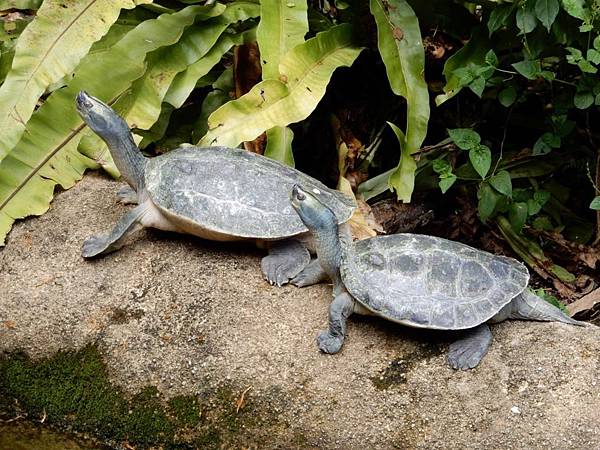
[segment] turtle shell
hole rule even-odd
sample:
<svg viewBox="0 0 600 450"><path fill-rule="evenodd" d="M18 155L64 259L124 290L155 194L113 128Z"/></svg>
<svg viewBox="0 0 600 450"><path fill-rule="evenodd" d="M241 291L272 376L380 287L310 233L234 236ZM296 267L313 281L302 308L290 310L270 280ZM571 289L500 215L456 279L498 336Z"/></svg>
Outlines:
<svg viewBox="0 0 600 450"><path fill-rule="evenodd" d="M436 237L413 234L398 234L376 237L356 242L343 256L340 269L343 281L349 293L372 312L393 321L414 327L451 330L470 328L487 321L516 296L526 288L529 278L529 273L524 265L511 258L491 254L460 243Z"/></svg>
<svg viewBox="0 0 600 450"><path fill-rule="evenodd" d="M147 161L145 172L145 181L148 192L154 203L166 213L180 220L198 224L204 229L216 234L242 238L271 240L289 237L308 231L290 204L289 197L294 184L299 184L305 189L317 195L336 215L340 223L347 221L355 208L354 200L338 191L329 188L317 180L297 170L266 157L242 150L223 147L200 148L191 146L177 149Z"/></svg>

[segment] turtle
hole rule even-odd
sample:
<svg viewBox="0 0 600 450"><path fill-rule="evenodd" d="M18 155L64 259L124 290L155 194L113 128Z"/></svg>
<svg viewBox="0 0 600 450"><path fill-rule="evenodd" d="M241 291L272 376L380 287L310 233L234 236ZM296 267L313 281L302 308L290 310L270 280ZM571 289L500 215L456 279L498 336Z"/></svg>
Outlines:
<svg viewBox="0 0 600 450"><path fill-rule="evenodd" d="M317 334L317 344L322 352L332 354L340 352L346 333L346 321L352 313L374 315L410 327L441 330L462 330L460 338L449 345L448 362L455 369L470 369L476 367L487 352L492 340L489 324L509 319L552 321L581 326L585 324L569 317L557 308L527 289L529 274L527 268L515 259L486 252L461 243L433 236L405 233L377 236L354 242L338 225L334 211L327 206L320 195L314 195L296 184L290 194L291 203L303 222L315 237L316 251L320 263L333 282L333 300L329 308L329 328Z"/></svg>
<svg viewBox="0 0 600 450"><path fill-rule="evenodd" d="M240 149L221 147L203 148L187 145L152 158L145 157L135 143L127 123L111 107L82 90L76 97L76 109L88 127L104 140L122 177L129 184L117 193L121 202L138 204L121 218L108 234L91 236L85 240L82 247L82 256L87 259L111 252L123 246L126 236L143 227L148 227L189 234L216 241L253 241L269 251L260 263L263 275L272 284L282 285L288 282L301 286L317 283L326 277L318 262L310 257L314 250L310 234L288 202L289 192L294 184L303 183L319 195L344 223L350 218L356 206L354 199L293 168L266 157Z"/></svg>

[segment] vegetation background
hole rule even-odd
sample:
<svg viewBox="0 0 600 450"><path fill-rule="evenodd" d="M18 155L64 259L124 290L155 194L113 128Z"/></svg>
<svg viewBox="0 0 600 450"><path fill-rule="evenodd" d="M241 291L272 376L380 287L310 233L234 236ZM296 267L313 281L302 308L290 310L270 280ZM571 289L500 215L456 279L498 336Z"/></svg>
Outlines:
<svg viewBox="0 0 600 450"><path fill-rule="evenodd" d="M140 148L151 157L184 143L243 147L294 166L356 197L361 209L353 221L356 235L415 230L459 240L494 252L515 255L525 261L537 276L535 282L549 301L571 303L571 311L592 319L600 316L597 263L600 258L600 136L599 132L600 80L600 0L422 1L237 0L226 2L180 0L0 0L0 239L3 243L15 219L45 213L57 187L70 189L88 169L102 169L117 178L118 173L103 142L84 126L74 107L74 97L81 88L111 105L130 123Z"/></svg>

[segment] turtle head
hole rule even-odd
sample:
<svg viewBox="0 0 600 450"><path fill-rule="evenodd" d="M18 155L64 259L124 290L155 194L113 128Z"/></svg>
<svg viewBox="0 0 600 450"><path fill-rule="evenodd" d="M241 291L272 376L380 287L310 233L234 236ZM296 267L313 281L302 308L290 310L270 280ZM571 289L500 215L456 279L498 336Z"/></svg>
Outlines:
<svg viewBox="0 0 600 450"><path fill-rule="evenodd" d="M335 215L332 210L321 201L318 197L320 192L315 188L314 195L297 185L293 186L290 198L291 204L298 214L302 221L310 231L315 232L330 230L337 230L337 220Z"/></svg>
<svg viewBox="0 0 600 450"><path fill-rule="evenodd" d="M126 122L110 107L98 99L90 95L84 91L80 91L76 98L76 109L86 124L97 134L103 139L108 141L130 134L129 128Z"/></svg>
<svg viewBox="0 0 600 450"><path fill-rule="evenodd" d="M76 109L84 121L107 145L116 166L123 177L139 194L145 187L144 175L145 171L145 159L137 146L127 123L110 107L98 99L90 95L84 91L80 91L76 98Z"/></svg>

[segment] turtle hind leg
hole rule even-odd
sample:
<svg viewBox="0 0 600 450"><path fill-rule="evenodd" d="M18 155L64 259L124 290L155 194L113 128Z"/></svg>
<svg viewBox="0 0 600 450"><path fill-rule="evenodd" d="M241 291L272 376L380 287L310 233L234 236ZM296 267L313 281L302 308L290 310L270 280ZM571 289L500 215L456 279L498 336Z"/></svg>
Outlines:
<svg viewBox="0 0 600 450"><path fill-rule="evenodd" d="M116 194L118 202L124 204L138 204L138 195L136 191L128 185L126 185L119 189Z"/></svg>
<svg viewBox="0 0 600 450"><path fill-rule="evenodd" d="M335 297L329 308L329 329L321 331L317 337L317 343L321 351L328 354L336 354L341 348L345 339L346 329L346 324L348 317L355 311L355 302L347 291Z"/></svg>
<svg viewBox="0 0 600 450"><path fill-rule="evenodd" d="M295 240L286 240L288 241L277 242L270 246L268 255L261 260L261 267L264 277L270 284L280 286L287 283L304 269L310 263L310 253L303 244Z"/></svg>
<svg viewBox="0 0 600 450"><path fill-rule="evenodd" d="M559 309L533 293L527 289L515 297L509 304L511 308L508 314L508 318L515 319L539 321L555 321L569 324L577 326L587 326L584 322L577 321L568 316Z"/></svg>
<svg viewBox="0 0 600 450"><path fill-rule="evenodd" d="M142 204L122 216L112 230L106 235L98 235L92 236L85 240L82 247L82 257L89 258L103 254L109 253L121 247L126 237L143 227L142 219L148 209L147 205Z"/></svg>
<svg viewBox="0 0 600 450"><path fill-rule="evenodd" d="M454 342L450 345L447 359L451 367L464 370L476 367L487 353L492 341L492 335L489 326L485 324L482 324L468 331L466 335L460 339Z"/></svg>
<svg viewBox="0 0 600 450"><path fill-rule="evenodd" d="M318 259L314 259L297 275L291 279L290 283L298 287L304 287L320 283L327 280L329 277L320 264Z"/></svg>

